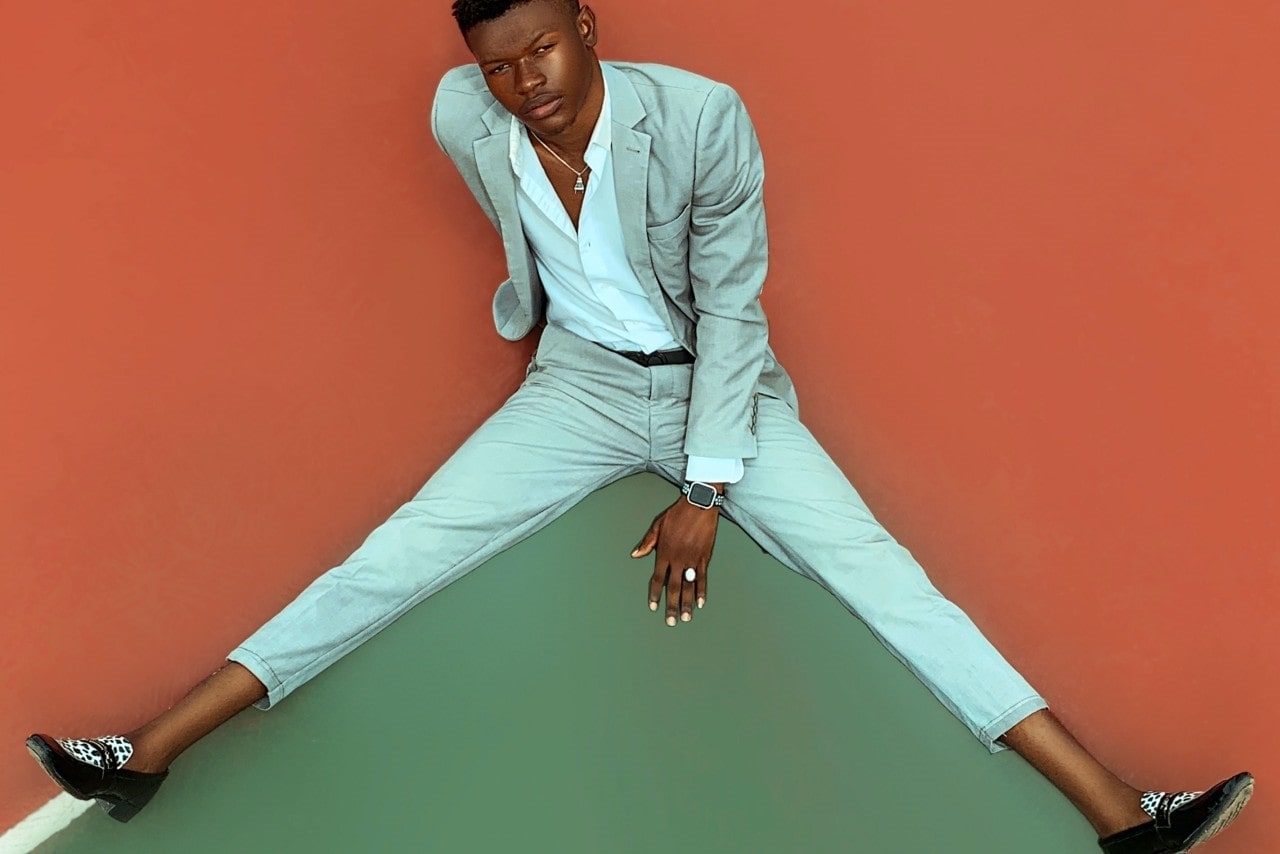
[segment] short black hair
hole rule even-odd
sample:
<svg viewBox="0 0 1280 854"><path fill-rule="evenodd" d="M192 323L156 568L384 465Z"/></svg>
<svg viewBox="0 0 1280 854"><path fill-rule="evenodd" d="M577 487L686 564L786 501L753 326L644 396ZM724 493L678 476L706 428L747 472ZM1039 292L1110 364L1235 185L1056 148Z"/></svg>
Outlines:
<svg viewBox="0 0 1280 854"><path fill-rule="evenodd" d="M452 6L452 13L464 37L474 27L481 23L499 18L513 8L532 2L532 0L455 0ZM570 13L576 17L580 11L579 0L555 0L565 6Z"/></svg>

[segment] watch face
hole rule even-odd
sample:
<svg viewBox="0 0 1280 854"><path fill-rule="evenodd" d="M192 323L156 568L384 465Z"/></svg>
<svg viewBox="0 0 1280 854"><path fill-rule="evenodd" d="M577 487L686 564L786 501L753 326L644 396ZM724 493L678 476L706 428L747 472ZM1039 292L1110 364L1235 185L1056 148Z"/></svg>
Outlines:
<svg viewBox="0 0 1280 854"><path fill-rule="evenodd" d="M691 486L688 496L690 502L705 507L712 507L717 494L715 489L705 484L700 483L696 483Z"/></svg>

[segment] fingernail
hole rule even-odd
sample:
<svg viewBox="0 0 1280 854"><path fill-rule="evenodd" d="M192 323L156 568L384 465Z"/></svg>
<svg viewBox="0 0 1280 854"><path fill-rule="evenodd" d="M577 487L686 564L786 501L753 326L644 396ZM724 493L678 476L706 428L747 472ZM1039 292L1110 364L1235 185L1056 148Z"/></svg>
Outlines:
<svg viewBox="0 0 1280 854"><path fill-rule="evenodd" d="M676 626L676 620L674 616L670 616L666 618L666 622L668 626Z"/></svg>
<svg viewBox="0 0 1280 854"><path fill-rule="evenodd" d="M697 601L697 607L700 609L704 606L705 602L705 598L699 598Z"/></svg>
<svg viewBox="0 0 1280 854"><path fill-rule="evenodd" d="M649 604L649 608L652 612L657 610L657 603L655 602L650 602Z"/></svg>
<svg viewBox="0 0 1280 854"><path fill-rule="evenodd" d="M687 622L691 620L691 615L688 611L681 614L681 620Z"/></svg>

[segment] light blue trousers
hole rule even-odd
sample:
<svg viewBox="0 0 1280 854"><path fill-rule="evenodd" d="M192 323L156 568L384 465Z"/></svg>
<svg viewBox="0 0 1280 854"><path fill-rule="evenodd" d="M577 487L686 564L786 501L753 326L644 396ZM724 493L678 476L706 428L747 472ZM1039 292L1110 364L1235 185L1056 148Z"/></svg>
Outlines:
<svg viewBox="0 0 1280 854"><path fill-rule="evenodd" d="M404 505L374 531L346 561L322 575L227 657L247 667L269 690L259 708L268 708L418 603L553 520L595 490L632 473L652 471L675 483L683 482L685 456L682 450L693 366L643 367L555 326L546 327L525 382ZM1004 748L994 740L1045 703L960 610L937 591L913 557L878 524L854 489L786 403L760 394L756 417L757 457L746 460L743 480L729 487L722 512L783 564L825 586L993 752Z"/></svg>

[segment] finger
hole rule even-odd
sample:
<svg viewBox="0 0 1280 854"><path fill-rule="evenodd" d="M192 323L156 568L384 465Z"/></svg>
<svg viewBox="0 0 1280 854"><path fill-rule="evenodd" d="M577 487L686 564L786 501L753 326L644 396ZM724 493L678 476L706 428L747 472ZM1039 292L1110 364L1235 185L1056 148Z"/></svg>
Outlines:
<svg viewBox="0 0 1280 854"><path fill-rule="evenodd" d="M668 573L666 589L666 622L668 626L674 626L678 623L680 605L682 580L681 575L683 569L672 565Z"/></svg>
<svg viewBox="0 0 1280 854"><path fill-rule="evenodd" d="M694 593L697 608L702 608L705 604L706 598L708 567L705 565L701 567L696 579Z"/></svg>
<svg viewBox="0 0 1280 854"><path fill-rule="evenodd" d="M646 533L640 542L631 552L631 557L636 558L643 557L651 552L657 543L657 523L655 522Z"/></svg>
<svg viewBox="0 0 1280 854"><path fill-rule="evenodd" d="M661 572L655 565L655 569L651 577L649 583L649 592L648 597L650 611L656 611L661 597L663 587L666 581L666 572Z"/></svg>
<svg viewBox="0 0 1280 854"><path fill-rule="evenodd" d="M640 544L631 550L631 557L643 557L648 553L653 551L653 547L658 544L658 522L662 520L662 516L658 516L645 532L644 536L640 537Z"/></svg>
<svg viewBox="0 0 1280 854"><path fill-rule="evenodd" d="M694 596L695 584L698 573L697 567L689 567L682 571L681 598L681 620L686 623L691 620L694 607ZM693 580L690 580L689 568L693 570Z"/></svg>

